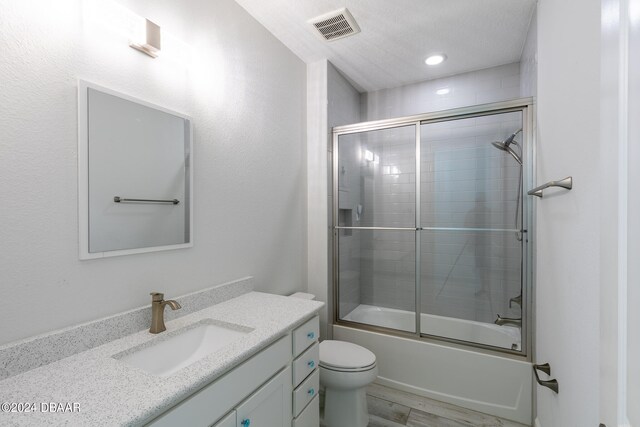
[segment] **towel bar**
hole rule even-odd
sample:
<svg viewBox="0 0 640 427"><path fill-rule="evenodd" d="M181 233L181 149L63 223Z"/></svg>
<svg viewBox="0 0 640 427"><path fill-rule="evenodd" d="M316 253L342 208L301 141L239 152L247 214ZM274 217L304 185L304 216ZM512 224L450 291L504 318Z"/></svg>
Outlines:
<svg viewBox="0 0 640 427"><path fill-rule="evenodd" d="M542 198L543 196L543 190L544 190L550 187L561 187L570 190L572 189L572 177L570 176L563 179L556 181L551 181L544 184L529 191L526 194L536 196Z"/></svg>
<svg viewBox="0 0 640 427"><path fill-rule="evenodd" d="M138 199L126 198L122 198L118 196L114 196L114 202L116 203L127 202L132 202L155 203L170 203L174 205L176 205L180 203L178 199L167 200L151 199Z"/></svg>

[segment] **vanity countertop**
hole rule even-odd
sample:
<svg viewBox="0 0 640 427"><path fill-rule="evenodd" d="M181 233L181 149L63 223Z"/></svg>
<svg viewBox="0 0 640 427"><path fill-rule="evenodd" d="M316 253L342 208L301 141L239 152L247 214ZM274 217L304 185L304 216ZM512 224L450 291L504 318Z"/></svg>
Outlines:
<svg viewBox="0 0 640 427"><path fill-rule="evenodd" d="M251 292L166 323L167 331L157 335L142 331L74 355L58 361L0 381L0 425L32 426L37 425L108 426L125 425L143 425L258 352L313 316L321 309L324 303L257 292ZM127 365L112 357L151 340L161 340L172 335L171 332L191 325L204 319L211 319L253 328L246 336L167 377L156 376ZM5 403L17 403L28 413L7 413Z"/></svg>

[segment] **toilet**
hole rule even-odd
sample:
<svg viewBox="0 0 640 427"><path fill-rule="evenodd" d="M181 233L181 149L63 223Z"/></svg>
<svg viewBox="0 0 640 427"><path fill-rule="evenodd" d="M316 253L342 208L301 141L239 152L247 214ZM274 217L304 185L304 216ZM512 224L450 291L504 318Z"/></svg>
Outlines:
<svg viewBox="0 0 640 427"><path fill-rule="evenodd" d="M369 422L366 397L366 387L377 378L378 371L375 354L364 347L348 342L333 340L325 340L319 344L319 360L320 384L325 390L325 396L323 424L327 427L366 427ZM306 299L316 299L313 294L297 292L290 297Z"/></svg>
<svg viewBox="0 0 640 427"><path fill-rule="evenodd" d="M330 340L320 342L320 355L319 359L320 381L321 386L325 387L324 424L328 427L366 427L369 422L366 398L366 387L377 378L378 371L375 354L363 347L349 342Z"/></svg>

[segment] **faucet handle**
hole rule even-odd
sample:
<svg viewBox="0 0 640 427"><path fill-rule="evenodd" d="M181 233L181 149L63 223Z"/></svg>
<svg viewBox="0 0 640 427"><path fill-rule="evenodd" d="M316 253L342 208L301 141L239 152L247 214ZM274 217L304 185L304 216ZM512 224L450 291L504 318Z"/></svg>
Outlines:
<svg viewBox="0 0 640 427"><path fill-rule="evenodd" d="M152 302L162 302L164 298L164 294L159 292L151 292L150 294L152 297Z"/></svg>

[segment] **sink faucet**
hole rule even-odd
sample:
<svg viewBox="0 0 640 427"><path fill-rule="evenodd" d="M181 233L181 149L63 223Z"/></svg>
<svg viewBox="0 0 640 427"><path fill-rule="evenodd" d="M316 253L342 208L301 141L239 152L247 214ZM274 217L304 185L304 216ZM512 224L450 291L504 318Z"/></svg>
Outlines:
<svg viewBox="0 0 640 427"><path fill-rule="evenodd" d="M522 322L522 318L513 318L501 317L498 313L497 318L494 322L497 325L508 325L506 324L514 325L520 327L521 327Z"/></svg>
<svg viewBox="0 0 640 427"><path fill-rule="evenodd" d="M164 310L166 305L170 306L172 310L176 310L181 308L180 304L174 300L164 300L164 294L157 292L153 292L150 294L152 297L152 317L151 326L149 332L155 334L165 331L166 329L164 321Z"/></svg>

